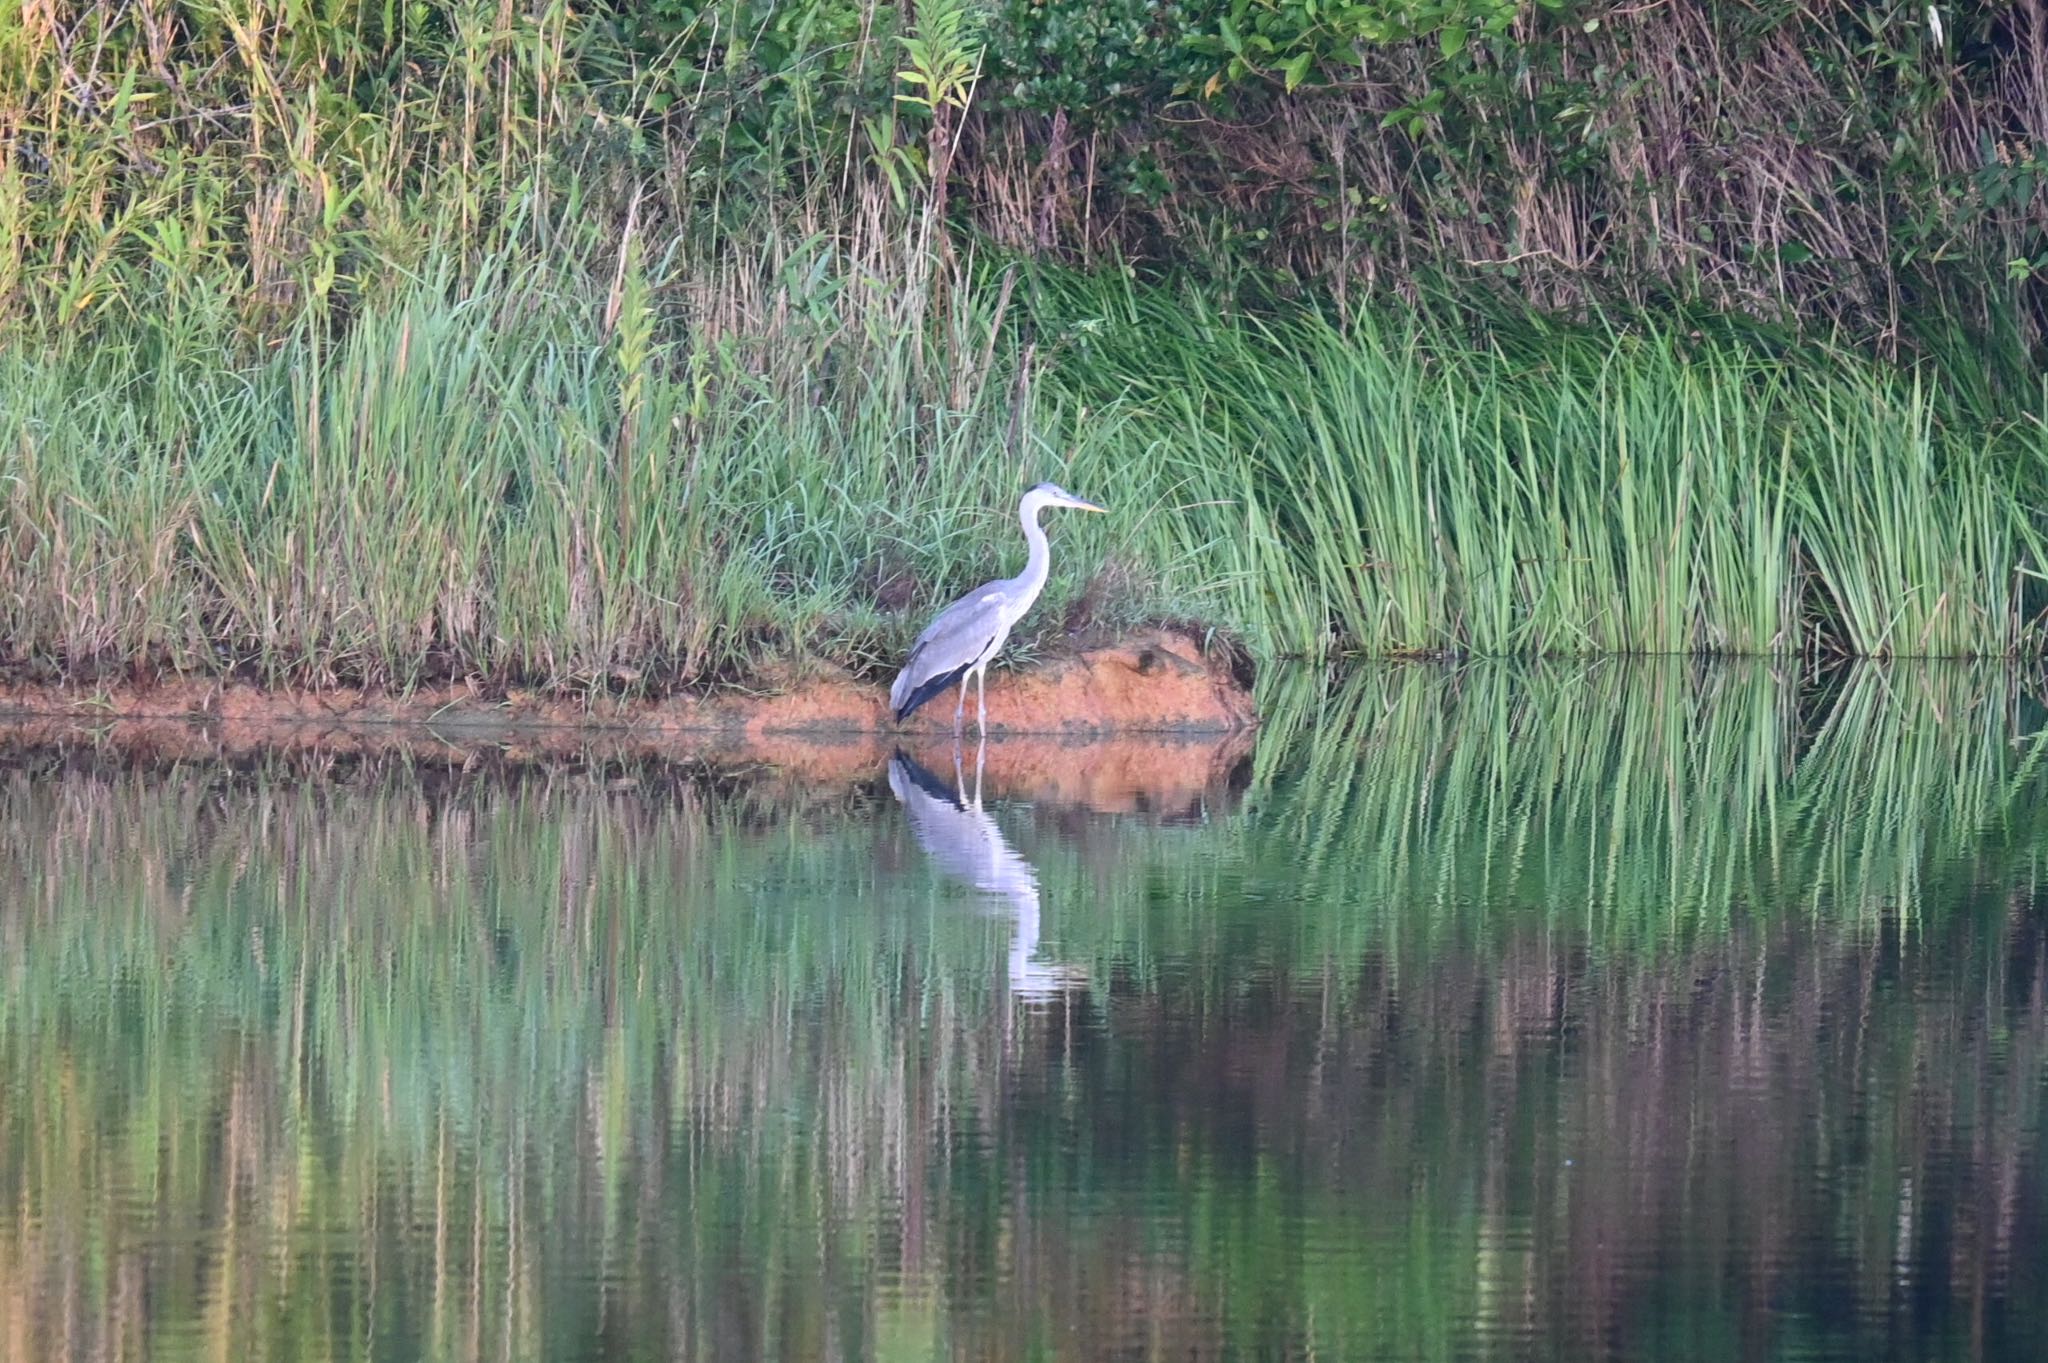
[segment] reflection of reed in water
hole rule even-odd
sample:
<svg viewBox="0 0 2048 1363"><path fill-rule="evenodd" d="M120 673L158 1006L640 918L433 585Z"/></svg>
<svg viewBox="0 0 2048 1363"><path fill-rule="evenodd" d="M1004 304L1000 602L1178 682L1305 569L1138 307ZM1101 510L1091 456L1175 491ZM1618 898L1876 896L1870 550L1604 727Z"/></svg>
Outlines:
<svg viewBox="0 0 2048 1363"><path fill-rule="evenodd" d="M1656 941L1682 929L1725 929L1734 910L1774 912L1824 902L1835 917L1918 910L1972 883L2032 872L2036 849L2048 835L2048 806L2038 799L2048 742L2035 718L2039 703L2010 669L1930 663L1861 666L1801 681L1766 663L1645 659L1531 666L1363 667L1335 688L1306 672L1269 681L1251 786L1270 824L1261 830L1298 868L1305 892L1362 905L1431 905L1428 924L1445 928L1475 901L1502 900L1597 916L1602 933ZM1357 914L1322 924L1352 933L1331 947L1357 951L1387 931L1383 921Z"/></svg>
<svg viewBox="0 0 2048 1363"><path fill-rule="evenodd" d="M112 768L82 754L1 767L0 972L0 1363L121 1356L318 1360L646 1357L1039 1357L1047 1340L1089 1340L1097 1356L1670 1357L1680 1330L1746 1354L2048 1358L2048 1236L2038 1176L2048 1118L2048 924L2040 908L2048 797L2037 703L2000 669L1868 669L1820 691L1765 671L1636 664L1585 669L1385 669L1362 675L1291 729L1276 706L1244 811L1191 824L1099 820L1031 845L1033 881L1065 917L1058 951L1097 983L1085 1009L1015 1008L992 974L1010 931L983 914L917 911L891 859L907 841L872 789L662 763L505 773L442 758Z"/></svg>
<svg viewBox="0 0 2048 1363"><path fill-rule="evenodd" d="M982 777L986 754L986 740L977 746L973 795L967 795L961 752L955 747L955 784L950 790L936 774L898 749L889 765L889 784L907 816L915 840L942 872L971 882L977 889L1006 898L1014 908L1015 926L1007 969L1010 993L1023 998L1050 998L1085 979L1084 973L1071 967L1034 960L1039 935L1040 892L1035 868L1010 845L982 804Z"/></svg>

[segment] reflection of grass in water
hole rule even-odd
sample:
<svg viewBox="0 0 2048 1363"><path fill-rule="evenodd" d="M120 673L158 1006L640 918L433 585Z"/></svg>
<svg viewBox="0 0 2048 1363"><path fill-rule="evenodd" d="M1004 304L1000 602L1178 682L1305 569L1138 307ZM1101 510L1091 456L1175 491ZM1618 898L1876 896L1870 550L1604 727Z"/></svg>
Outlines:
<svg viewBox="0 0 2048 1363"><path fill-rule="evenodd" d="M1331 696L1280 698L1246 813L1188 830L1087 819L1064 838L1012 809L1000 816L1045 883L1047 955L1090 965L1101 1032L1049 1070L1029 1059L1061 1029L1014 1014L1000 996L1008 924L922 878L920 854L877 791L795 797L768 784L599 770L492 782L391 762L310 782L187 767L153 774L56 772L0 778L0 877L33 890L0 913L0 1094L0 1237L0 1315L43 1323L71 1292L96 1332L133 1341L144 1319L252 1357L564 1353L608 1329L621 1349L682 1338L708 1354L863 1352L936 1333L964 1352L1012 1354L1053 1319L1113 1336L1175 1307L1208 1312L1247 1350L1277 1321L1310 1320L1324 1345L1451 1353L1472 1300L1512 1300L1561 1273L1501 1248L1513 1197L1470 1192L1563 1132L1592 1154L1630 1119L1575 1111L1595 1096L1567 1074L1518 1078L1476 1018L1549 1025L1599 978L1610 995L1687 1018L1669 1042L1682 1055L1719 1034L1714 1007L1771 983L1735 905L1789 925L1820 914L1819 945L1783 938L1823 998L1875 998L1870 1050L1846 1058L1939 1114L1983 1100L2020 1151L2032 1087L1992 1079L2041 1073L2025 1036L1997 1061L1954 1050L1957 1019L1872 995L1862 961L1877 906L1896 902L1955 955L1945 968L1989 999L2010 925L1964 930L1945 919L2002 912L1975 884L2031 889L2038 749L2008 742L2009 678L1976 670L1866 672L1808 700L1764 672L1641 664L1578 670L1372 671ZM1883 1227L1932 1137L1889 1126L1853 1225ZM1636 1038L1621 1017L1577 1016L1592 1052L1632 1065ZM1680 1098L1722 1095L1705 1051L1698 1072L1644 1076ZM1404 1184L1401 1160L1417 1140L1453 1163L1427 1188ZM1710 1163L1718 1146L1699 1132L1648 1128L1649 1143ZM1489 1107L1527 1090L1521 1135L1494 1133ZM1612 1230L1641 1213L1619 1196L1584 1213ZM1874 1229L1855 1261L1883 1265L1892 1249ZM1120 1262L1099 1223L1141 1239ZM1338 1178L1299 1161L1327 1151ZM1372 1078L1382 1053L1405 1079ZM1725 981L1688 1003L1694 977Z"/></svg>
<svg viewBox="0 0 2048 1363"><path fill-rule="evenodd" d="M1469 904L1515 904L1589 916L1585 926L1602 943L1721 921L1738 904L1770 909L1824 896L1835 914L1915 903L1921 874L2026 873L2048 821L2039 803L2041 736L2014 732L2015 678L2005 671L1933 665L1859 669L1803 694L1769 666L1630 661L1547 668L1366 669L1333 694L1286 678L1265 699L1273 721L1257 777L1289 838L1269 840L1319 893L1396 911L1433 905L1432 922Z"/></svg>
<svg viewBox="0 0 2048 1363"><path fill-rule="evenodd" d="M287 1281L326 1274L353 1255L383 1255L386 1278L425 1283L446 1270L498 1300L544 1272L594 1272L577 1254L616 1245L604 1231L658 1210L701 1263L706 1311L719 1295L713 1266L728 1258L761 1284L815 1277L822 1237L903 1172L869 1162L901 1141L886 1115L949 1102L957 1064L933 1065L933 1046L977 1046L968 1025L988 1012L989 988L963 962L1002 959L1000 924L889 902L876 891L875 848L688 787L662 802L539 781L424 802L397 770L361 791L220 784L205 773L68 782L55 802L20 777L9 788L11 862L48 891L6 925L13 971L0 1005L7 1088L31 1082L43 1100L8 1112L9 1190L32 1201L35 1222L80 1239L39 1249L61 1261L120 1259L126 1233L107 1219L106 1189L135 1188L167 1207L216 1209L244 1194L261 1215L237 1222L246 1250L214 1271L193 1257L168 1271L196 1288L208 1271L236 1272L255 1312L235 1325L297 1357L355 1350L261 1311L292 1296L261 1286L284 1232L348 1231L336 1262L287 1264ZM638 1161L677 1138L711 1142L683 1190L652 1183ZM454 1267L437 1268L418 1241L377 1236L378 1224L432 1224ZM429 1337L453 1348L474 1301L436 1302ZM540 1219L562 1214L590 1243L545 1244ZM858 1277L867 1249L849 1234L829 1251ZM236 1188L235 1168L260 1171L253 1188ZM602 1205L557 1207L596 1192Z"/></svg>

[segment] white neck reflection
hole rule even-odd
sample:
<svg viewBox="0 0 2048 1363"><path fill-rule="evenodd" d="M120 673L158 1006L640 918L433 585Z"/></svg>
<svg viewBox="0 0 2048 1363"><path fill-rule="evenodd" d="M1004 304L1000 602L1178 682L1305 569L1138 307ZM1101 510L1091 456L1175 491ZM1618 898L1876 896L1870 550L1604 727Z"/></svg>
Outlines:
<svg viewBox="0 0 2048 1363"><path fill-rule="evenodd" d="M889 786L905 810L915 840L941 871L1009 901L1016 922L1006 970L1011 994L1029 999L1055 996L1085 978L1077 968L1035 960L1040 929L1040 893L1034 868L1006 841L995 821L982 807L981 789L986 747L985 738L977 747L973 788L968 794L959 747L954 748L954 788L899 750L889 765Z"/></svg>

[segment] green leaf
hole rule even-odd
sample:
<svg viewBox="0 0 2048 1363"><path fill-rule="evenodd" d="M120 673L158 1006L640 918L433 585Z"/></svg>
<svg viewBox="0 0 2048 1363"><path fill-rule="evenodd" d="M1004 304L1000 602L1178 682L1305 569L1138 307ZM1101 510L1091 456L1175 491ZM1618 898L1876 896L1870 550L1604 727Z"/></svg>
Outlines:
<svg viewBox="0 0 2048 1363"><path fill-rule="evenodd" d="M1439 31L1439 45L1442 56L1447 59L1458 56L1466 48L1469 38L1469 31L1464 24L1450 24Z"/></svg>
<svg viewBox="0 0 2048 1363"><path fill-rule="evenodd" d="M1286 91L1292 93L1301 85L1308 75L1313 54L1305 51L1298 54L1282 66Z"/></svg>

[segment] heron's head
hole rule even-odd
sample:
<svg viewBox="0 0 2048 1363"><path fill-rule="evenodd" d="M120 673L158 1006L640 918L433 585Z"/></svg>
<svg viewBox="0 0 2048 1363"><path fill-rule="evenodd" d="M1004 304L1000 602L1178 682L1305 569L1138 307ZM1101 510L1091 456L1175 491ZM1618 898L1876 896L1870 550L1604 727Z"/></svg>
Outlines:
<svg viewBox="0 0 2048 1363"><path fill-rule="evenodd" d="M1044 482L1031 489L1026 495L1027 500L1035 500L1039 506L1056 506L1106 514L1107 508L1077 497L1051 482Z"/></svg>

